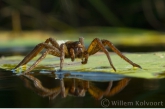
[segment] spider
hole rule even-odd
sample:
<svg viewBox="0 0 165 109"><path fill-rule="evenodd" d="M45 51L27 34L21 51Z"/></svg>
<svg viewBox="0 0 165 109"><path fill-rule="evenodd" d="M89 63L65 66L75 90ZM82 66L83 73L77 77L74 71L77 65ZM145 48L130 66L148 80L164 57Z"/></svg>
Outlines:
<svg viewBox="0 0 165 109"><path fill-rule="evenodd" d="M107 57L111 67L112 67L115 72L116 70L112 62L109 54L107 49L104 47L107 46L109 47L122 58L129 63L134 67L138 67L141 68L141 66L135 63L134 63L121 53L110 41L103 39L95 38L91 43L87 49L85 48L84 43L84 38L80 36L79 41L68 41L59 45L56 40L52 39L54 38L49 38L43 43L38 44L15 68L15 69L18 68L18 67L26 64L31 60L39 53L45 48L46 49L34 64L25 71L24 73L27 73L34 69L41 60L45 58L47 54L50 54L55 56L60 57L60 71L62 70L64 61L64 58L71 58L71 61L74 61L76 57L77 58L79 58L83 61L80 63L85 64L88 62L88 57L95 54L96 53L101 50L102 51L104 52Z"/></svg>
<svg viewBox="0 0 165 109"><path fill-rule="evenodd" d="M99 88L92 83L92 81L80 80L81 79L71 78L65 78L61 80L60 81L60 85L56 87L50 89L43 86L41 81L32 75L31 74L27 74L25 75L21 75L21 79L25 82L25 86L30 89L34 91L38 94L43 97L49 97L50 100L52 100L58 96L60 94L62 95L60 96L64 98L68 95L70 95L78 97L84 97L86 94L86 92L89 92L91 96L93 96L95 99L100 100L105 96L110 97L117 94L118 93L124 89L128 84L131 79L129 78L124 78L118 81L118 82L114 87L113 85L113 81L109 81L108 86L104 90ZM32 85L30 81L29 81L30 79L33 83L34 87ZM29 80L25 79L28 78Z"/></svg>

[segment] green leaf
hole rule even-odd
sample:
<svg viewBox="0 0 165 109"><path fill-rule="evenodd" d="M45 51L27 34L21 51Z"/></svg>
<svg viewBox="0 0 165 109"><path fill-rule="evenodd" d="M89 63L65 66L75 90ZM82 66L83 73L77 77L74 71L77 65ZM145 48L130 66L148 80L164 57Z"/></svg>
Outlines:
<svg viewBox="0 0 165 109"><path fill-rule="evenodd" d="M122 59L116 54L114 53L110 53L111 58L114 65L117 71L115 73L113 70L110 66L106 56L104 53L100 52L90 57L89 56L89 60L87 64L83 65L81 64L81 60L79 59L77 59L73 62L71 62L71 59L65 59L64 64L63 70L65 71L72 72L70 71L85 72L95 72L110 73L119 74L131 77L146 78L150 79L157 78L164 78L165 76L164 71L165 73L165 68L164 70L165 64L164 60L165 56L165 52L161 52L143 53L122 53L135 63L139 64L142 68L143 69L137 68L133 68L132 65L131 65ZM59 69L59 65L60 61L58 57L50 56L52 55L47 55L47 57L39 63L39 64L34 70L40 70L54 71ZM5 57L0 59L0 68L7 70L11 70L25 57L23 56L13 56L9 57ZM26 65L20 67L16 69L16 72L21 73L19 72L25 71L28 67L32 65L39 56L37 56Z"/></svg>

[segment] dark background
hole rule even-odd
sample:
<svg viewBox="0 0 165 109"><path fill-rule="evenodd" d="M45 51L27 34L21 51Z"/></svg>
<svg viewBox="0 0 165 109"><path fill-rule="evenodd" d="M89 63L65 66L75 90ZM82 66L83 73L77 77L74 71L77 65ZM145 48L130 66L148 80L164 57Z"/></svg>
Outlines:
<svg viewBox="0 0 165 109"><path fill-rule="evenodd" d="M16 31L29 30L44 30L57 31L59 32L67 30L76 30L82 28L97 26L104 27L123 27L132 28L145 29L163 31L165 30L165 0L0 0L0 30L12 30Z"/></svg>

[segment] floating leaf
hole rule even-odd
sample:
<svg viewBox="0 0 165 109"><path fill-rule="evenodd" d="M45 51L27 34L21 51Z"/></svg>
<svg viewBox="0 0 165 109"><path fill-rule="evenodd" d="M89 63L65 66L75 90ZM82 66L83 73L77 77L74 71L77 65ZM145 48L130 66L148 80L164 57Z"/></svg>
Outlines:
<svg viewBox="0 0 165 109"><path fill-rule="evenodd" d="M79 59L77 59L73 62L71 62L71 59L65 59L64 64L63 70L65 71L72 72L72 71L77 72L86 72L86 73L90 72L94 72L111 73L119 74L131 77L148 78L163 78L165 77L163 74L165 71L164 66L165 68L165 61L164 63L165 56L165 52L161 52L143 53L124 53L125 57L126 56L135 63L139 64L142 68L142 69L132 67L132 65L131 65L119 57L119 56L114 53L110 53L111 58L114 65L117 71L115 73L113 70L110 66L107 58L105 54L100 52L90 57L89 56L89 60L87 64L83 65L81 64L81 60ZM50 56L52 55L47 55L47 57L42 61L39 64L34 70L45 71L57 71L59 68L60 59L58 57ZM0 59L0 68L8 70L11 70L25 57L21 56L13 56L9 57L5 57ZM22 66L17 69L16 68L16 72L21 72L25 71L28 67L32 65L39 56L37 56L26 65Z"/></svg>

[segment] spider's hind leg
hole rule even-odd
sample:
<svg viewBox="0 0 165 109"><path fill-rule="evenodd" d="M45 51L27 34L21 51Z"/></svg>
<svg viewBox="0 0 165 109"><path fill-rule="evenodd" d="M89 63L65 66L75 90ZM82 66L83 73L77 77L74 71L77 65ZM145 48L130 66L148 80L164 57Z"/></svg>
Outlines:
<svg viewBox="0 0 165 109"><path fill-rule="evenodd" d="M15 69L21 66L26 64L31 60L39 53L45 48L47 49L51 48L57 50L55 51L59 51L59 46L57 42L57 41L52 38L48 38L44 43L41 43L37 45L36 46L29 54L25 56L25 58L13 69ZM47 44L50 42L52 45ZM57 55L59 55L58 53Z"/></svg>
<svg viewBox="0 0 165 109"><path fill-rule="evenodd" d="M58 49L56 49L52 46L45 44L45 47L48 49L44 52L43 52L41 56L34 62L32 66L27 69L24 73L27 73L34 69L39 63L39 62L45 58L47 54L49 54L60 57L61 56L60 52L61 53ZM54 48L51 48L52 47Z"/></svg>
<svg viewBox="0 0 165 109"><path fill-rule="evenodd" d="M48 50L43 53L42 54L37 60L37 61L34 62L32 66L31 66L24 72L25 74L29 72L35 68L38 64L39 62L45 58L49 51Z"/></svg>
<svg viewBox="0 0 165 109"><path fill-rule="evenodd" d="M41 48L39 43L29 54L25 56L25 58L13 69L15 69L21 66L26 64L40 52L43 48L42 46Z"/></svg>

